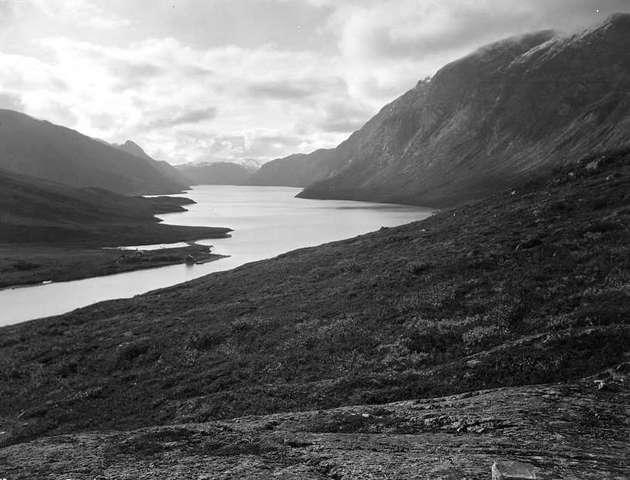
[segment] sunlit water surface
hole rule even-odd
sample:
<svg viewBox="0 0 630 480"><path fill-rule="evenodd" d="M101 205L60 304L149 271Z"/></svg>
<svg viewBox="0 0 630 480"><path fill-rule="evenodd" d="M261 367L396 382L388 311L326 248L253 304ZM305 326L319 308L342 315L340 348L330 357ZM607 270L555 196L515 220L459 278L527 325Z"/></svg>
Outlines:
<svg viewBox="0 0 630 480"><path fill-rule="evenodd" d="M297 248L317 245L354 236L376 230L382 226L394 226L425 218L431 214L431 209L409 206L348 201L295 199L300 189L285 187L210 186L196 186L185 195L198 203L187 207L187 212L161 215L164 223L184 225L222 226L234 229L231 238L203 240L198 243L214 246L214 252L231 257L199 265L176 265L66 282L20 288L0 290L0 326L41 317L59 314L103 300L128 297L190 280L214 272L231 269L248 262L269 258ZM141 248L154 248L157 246L146 246Z"/></svg>

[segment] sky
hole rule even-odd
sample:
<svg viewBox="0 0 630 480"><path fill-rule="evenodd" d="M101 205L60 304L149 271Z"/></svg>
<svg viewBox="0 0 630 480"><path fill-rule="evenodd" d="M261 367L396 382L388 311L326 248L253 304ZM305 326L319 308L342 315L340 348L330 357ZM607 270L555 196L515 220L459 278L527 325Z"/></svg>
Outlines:
<svg viewBox="0 0 630 480"><path fill-rule="evenodd" d="M173 0L0 0L0 108L8 108L75 129L90 136L117 143L132 139L155 158L176 164L194 161L265 161L295 153L336 146L386 104L444 65L485 44L511 35L551 28L565 33L599 22L613 12L630 11L630 0Z"/></svg>

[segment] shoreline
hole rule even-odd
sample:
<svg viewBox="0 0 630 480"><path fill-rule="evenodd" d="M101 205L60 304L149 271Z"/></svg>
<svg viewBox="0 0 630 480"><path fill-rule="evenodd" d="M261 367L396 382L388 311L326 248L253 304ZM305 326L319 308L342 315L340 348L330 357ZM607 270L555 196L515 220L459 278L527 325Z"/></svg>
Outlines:
<svg viewBox="0 0 630 480"><path fill-rule="evenodd" d="M228 256L212 253L209 247L192 242L184 247L165 248L152 250L128 250L116 248L74 248L69 246L11 247L5 251L6 245L0 245L0 291L38 286L50 283L78 280L187 263L193 260L191 266L219 260Z"/></svg>

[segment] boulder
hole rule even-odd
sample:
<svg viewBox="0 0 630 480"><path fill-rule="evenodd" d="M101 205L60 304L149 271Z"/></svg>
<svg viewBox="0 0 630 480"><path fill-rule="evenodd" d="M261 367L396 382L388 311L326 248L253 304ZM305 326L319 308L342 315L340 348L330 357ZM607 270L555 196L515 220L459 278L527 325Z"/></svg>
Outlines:
<svg viewBox="0 0 630 480"><path fill-rule="evenodd" d="M524 479L535 479L537 478L534 466L525 463L514 461L497 461L492 466L492 480Z"/></svg>

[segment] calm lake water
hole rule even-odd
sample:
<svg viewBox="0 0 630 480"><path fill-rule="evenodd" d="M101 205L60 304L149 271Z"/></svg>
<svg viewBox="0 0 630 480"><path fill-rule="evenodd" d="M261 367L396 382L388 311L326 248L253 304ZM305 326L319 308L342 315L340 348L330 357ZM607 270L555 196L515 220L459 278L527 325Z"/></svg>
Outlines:
<svg viewBox="0 0 630 480"><path fill-rule="evenodd" d="M187 281L214 272L227 270L249 262L269 258L294 249L352 237L378 229L382 226L394 226L425 218L431 214L431 209L400 205L347 201L296 199L299 189L285 187L210 186L205 185L194 188L185 195L198 203L188 207L188 212L161 215L165 223L183 225L223 226L235 229L231 238L206 240L198 243L214 246L213 252L231 257L200 265L178 265L59 283L12 289L0 290L0 326L62 313L103 300L128 297ZM147 246L139 248L156 248L159 246Z"/></svg>

